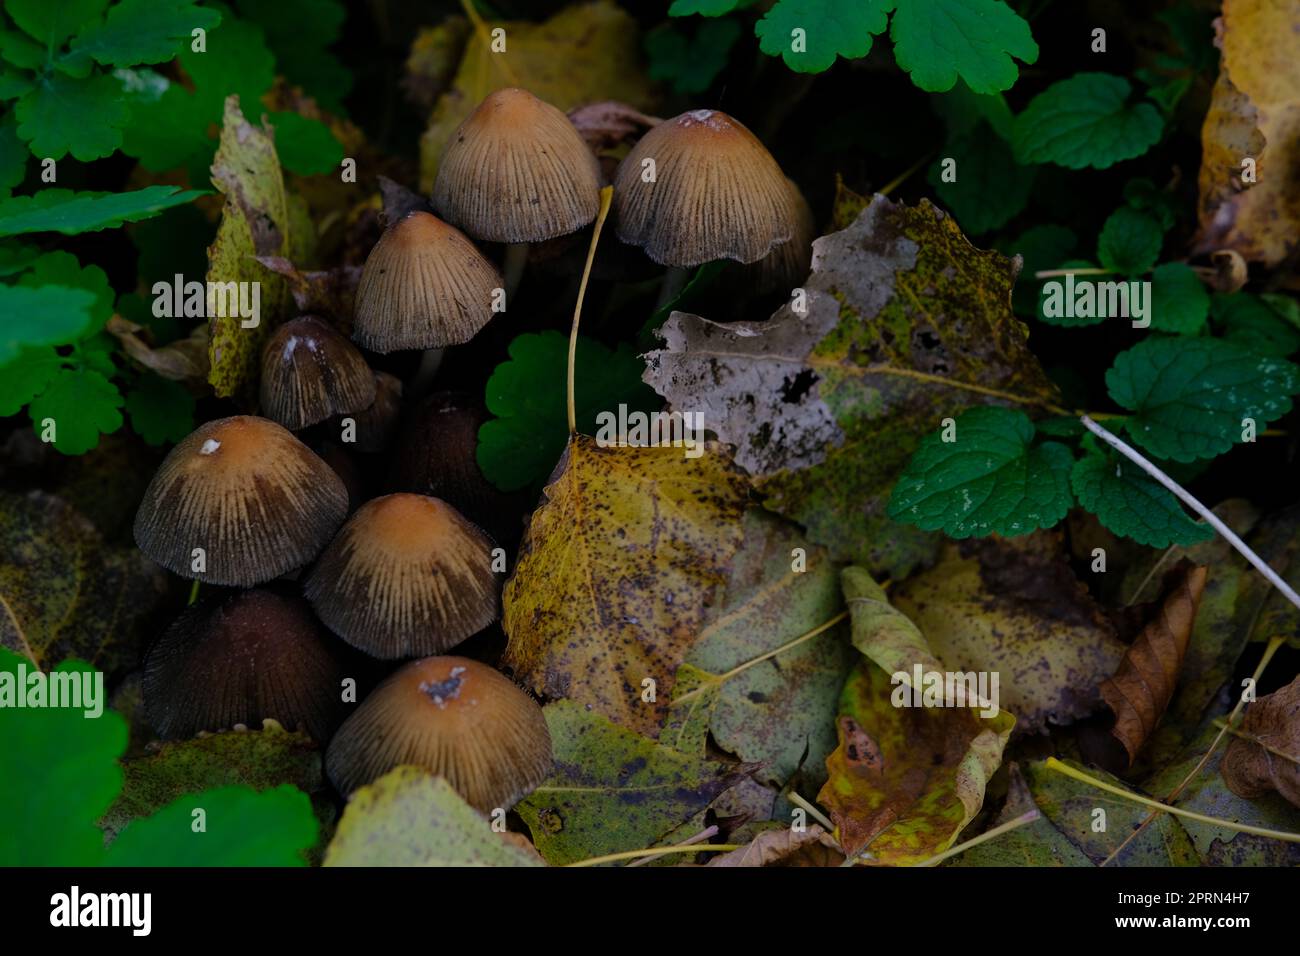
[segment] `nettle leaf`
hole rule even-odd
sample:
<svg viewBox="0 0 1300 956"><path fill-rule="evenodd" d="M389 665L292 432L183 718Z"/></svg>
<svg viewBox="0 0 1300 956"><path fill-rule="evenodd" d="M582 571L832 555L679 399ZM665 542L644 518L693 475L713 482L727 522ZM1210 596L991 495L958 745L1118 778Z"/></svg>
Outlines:
<svg viewBox="0 0 1300 956"><path fill-rule="evenodd" d="M1300 332L1291 316L1296 308L1295 300L1272 294L1258 295L1242 292L1229 295L1215 295L1210 303L1211 316L1226 340L1264 354L1285 357L1300 349Z"/></svg>
<svg viewBox="0 0 1300 956"><path fill-rule="evenodd" d="M124 401L117 388L98 371L63 368L58 371L51 382L29 405L29 415L38 432L48 423L53 423L55 430L54 447L65 454L80 455L96 447L102 434L111 434L122 426L123 420L119 411Z"/></svg>
<svg viewBox="0 0 1300 956"><path fill-rule="evenodd" d="M1242 440L1243 419L1252 419L1260 430L1292 409L1291 397L1300 391L1300 368L1283 359L1260 354L1233 343L1202 338L1151 337L1119 355L1105 378L1111 396L1118 404L1134 413L1124 424L1137 443L1157 457L1184 463L1220 455Z"/></svg>
<svg viewBox="0 0 1300 956"><path fill-rule="evenodd" d="M480 426L476 457L485 476L503 491L514 491L547 479L563 453L568 438L566 388L568 337L556 331L518 334L509 344L509 359L496 368L485 385L485 404L495 418ZM630 411L650 412L662 406L651 389L640 380L645 367L633 349L624 343L612 350L589 338L579 336L575 362L577 370L575 385L576 424L580 432L595 434L599 412L616 412L622 404Z"/></svg>
<svg viewBox="0 0 1300 956"><path fill-rule="evenodd" d="M1171 493L1130 461L1097 453L1088 453L1074 465L1071 475L1071 486L1081 506L1096 515L1103 525L1114 533L1152 547L1165 548L1172 545L1187 546L1212 539L1215 533L1209 525L1197 522L1188 516Z"/></svg>
<svg viewBox="0 0 1300 956"><path fill-rule="evenodd" d="M1210 296L1196 272L1184 262L1172 262L1157 266L1152 273L1151 328L1158 331L1189 335L1197 335L1205 329L1210 309Z"/></svg>
<svg viewBox="0 0 1300 956"><path fill-rule="evenodd" d="M988 124L980 122L970 131L945 146L943 159L956 159L956 182L943 182L943 161L932 164L929 179L940 201L951 210L965 231L970 234L980 234L1001 227L1021 212L1027 203L1034 181L1033 170L1019 166L1009 146Z"/></svg>
<svg viewBox="0 0 1300 956"><path fill-rule="evenodd" d="M87 56L102 64L114 66L161 63L172 59L196 28L212 29L222 20L218 10L197 6L193 0L122 0L110 9L105 19L82 30L71 43L72 54Z"/></svg>
<svg viewBox="0 0 1300 956"><path fill-rule="evenodd" d="M974 93L987 94L1010 89L1018 77L1017 59L1027 64L1036 63L1039 52L1027 22L1002 0L932 0L925 2L897 1L891 28L895 59L919 88L931 92L951 90L959 76Z"/></svg>
<svg viewBox="0 0 1300 956"><path fill-rule="evenodd" d="M146 372L128 392L125 407L131 418L133 430L149 444L156 445L180 441L194 429L195 398L181 383L165 379L156 374Z"/></svg>
<svg viewBox="0 0 1300 956"><path fill-rule="evenodd" d="M883 34L887 26L887 15L896 0L779 0L755 26L762 52L782 58L790 69L805 73L820 73L830 68L838 56L847 59L863 58L870 52L874 35ZM795 50L796 30L803 41L801 50Z"/></svg>
<svg viewBox="0 0 1300 956"><path fill-rule="evenodd" d="M1163 241L1163 228L1158 220L1129 206L1122 206L1107 218L1098 241L1098 257L1102 266L1112 272L1130 276L1144 274L1150 271L1157 261Z"/></svg>
<svg viewBox="0 0 1300 956"><path fill-rule="evenodd" d="M1159 140L1163 130L1163 120L1157 107L1145 101L1130 105L1131 84L1123 77L1104 73L1081 73L1054 84L1034 98L1014 122L1012 141L1021 162L1026 164L1050 162L1073 169L1088 167L1105 168L1117 162L1141 155Z"/></svg>
<svg viewBox="0 0 1300 956"><path fill-rule="evenodd" d="M16 103L15 112L19 124L17 131L36 157L60 159L69 154L83 162L102 158L114 152L122 143L122 128L131 114L121 98L121 86L115 78L105 75L73 77L55 71L39 74L33 87Z"/></svg>
<svg viewBox="0 0 1300 956"><path fill-rule="evenodd" d="M926 436L899 477L889 504L889 516L927 530L941 530L955 538L990 535L1015 536L1054 525L1064 517L1073 503L1068 480L1074 458L1066 446L1050 441L1031 447L1035 432L1033 423L1022 411L988 406L965 411L955 421L953 440L948 441L946 428Z"/></svg>
<svg viewBox="0 0 1300 956"><path fill-rule="evenodd" d="M688 37L668 23L647 33L643 44L649 59L648 74L650 78L671 83L675 91L682 94L698 94L708 89L727 63L728 55L741 33L740 24L733 20L707 20L700 24L694 35Z"/></svg>
<svg viewBox="0 0 1300 956"><path fill-rule="evenodd" d="M117 227L123 224L149 218L171 207L185 204L207 193L196 190L181 191L177 186L150 186L140 190L118 193L76 192L65 189L45 189L32 196L16 196L0 201L0 236L47 231L56 231L68 235Z"/></svg>
<svg viewBox="0 0 1300 956"><path fill-rule="evenodd" d="M95 296L86 289L51 285L34 288L0 284L0 314L5 317L0 326L0 366L16 360L23 349L38 346L58 346L76 340L94 329Z"/></svg>

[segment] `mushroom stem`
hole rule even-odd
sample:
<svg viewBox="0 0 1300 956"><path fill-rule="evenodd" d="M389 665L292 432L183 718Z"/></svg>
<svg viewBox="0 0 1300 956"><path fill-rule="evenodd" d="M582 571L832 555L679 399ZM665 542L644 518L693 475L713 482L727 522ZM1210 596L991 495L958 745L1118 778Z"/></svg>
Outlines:
<svg viewBox="0 0 1300 956"><path fill-rule="evenodd" d="M507 307L519 285L527 262L529 249L528 243L511 243L506 246L504 269L504 277Z"/></svg>
<svg viewBox="0 0 1300 956"><path fill-rule="evenodd" d="M665 276L661 285L658 299L655 309L656 313L677 298L685 287L692 271L686 267L677 266L669 269Z"/></svg>
<svg viewBox="0 0 1300 956"><path fill-rule="evenodd" d="M445 349L439 348L425 350L422 354L420 363L406 391L410 397L417 398L429 391L439 370Z"/></svg>
<svg viewBox="0 0 1300 956"><path fill-rule="evenodd" d="M599 207L577 297L572 323L569 345L567 368L567 413L570 436L576 434L575 365L579 325L582 306L596 251L602 229L611 207L613 192L613 186L605 186L600 190Z"/></svg>

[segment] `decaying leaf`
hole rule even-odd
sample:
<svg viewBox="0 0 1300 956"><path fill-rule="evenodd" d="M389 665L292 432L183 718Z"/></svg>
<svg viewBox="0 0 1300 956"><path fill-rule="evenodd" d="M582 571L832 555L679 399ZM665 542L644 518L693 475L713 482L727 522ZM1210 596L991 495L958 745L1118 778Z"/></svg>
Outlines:
<svg viewBox="0 0 1300 956"><path fill-rule="evenodd" d="M968 405L998 401L998 393L1031 406L1054 400L1055 390L1026 344L1028 331L1011 312L1010 295L1019 262L971 246L951 218L927 202L911 208L877 196L848 228L815 240L811 275L804 287L806 301L793 300L764 322L719 323L675 311L660 331L666 347L648 354L645 380L676 408L700 410L720 439L735 446L736 462L750 473L769 507L807 526L811 539L828 547L836 560L852 559L873 571L902 575L930 554L932 538L915 529L894 524L884 514L890 488L922 436Z"/></svg>
<svg viewBox="0 0 1300 956"><path fill-rule="evenodd" d="M849 856L867 850L864 862L886 865L905 865L920 862L952 846L959 834L981 808L987 783L999 765L1015 720L1006 710L987 718L971 707L899 707L892 702L894 687L891 675L870 661L862 659L844 687L838 720L839 746L827 761L829 779L817 798L836 824L836 837Z"/></svg>
<svg viewBox="0 0 1300 956"><path fill-rule="evenodd" d="M396 768L370 785L361 787L352 795L326 852L323 866L544 866L536 852L504 834L494 832L488 820L468 805L443 778L432 776L421 768L406 766Z"/></svg>
<svg viewBox="0 0 1300 956"><path fill-rule="evenodd" d="M328 318L346 334L350 334L354 307L355 294L362 270L360 266L339 266L328 270L302 271L282 256L258 256L257 261L267 268L285 278L298 312Z"/></svg>
<svg viewBox="0 0 1300 956"><path fill-rule="evenodd" d="M1221 772L1230 789L1239 796L1253 799L1274 790L1296 806L1300 806L1300 676L1279 690L1259 698L1247 708L1240 730L1243 736L1234 738L1223 758Z"/></svg>
<svg viewBox="0 0 1300 956"><path fill-rule="evenodd" d="M1300 134L1300 58L1295 55L1295 8L1282 0L1224 0L1221 17L1215 23L1223 58L1202 132L1203 155L1199 178L1200 200L1197 252L1233 249L1247 260L1274 267L1294 253L1300 240L1300 166L1297 162ZM1253 170L1243 163L1253 159Z"/></svg>
<svg viewBox="0 0 1300 956"><path fill-rule="evenodd" d="M1099 689L1104 700L1114 713L1116 720L1111 734L1124 746L1131 763L1150 736L1172 698L1193 628L1207 576L1205 567L1189 566L1180 572L1166 595L1157 615L1144 628L1126 652L1116 673L1102 682Z"/></svg>
<svg viewBox="0 0 1300 956"><path fill-rule="evenodd" d="M1072 843L1043 815L989 841L970 848L956 857L949 865L963 867L994 867L1017 866L1058 867L1093 866L1088 857ZM1010 765L1010 784L1007 800L1000 815L990 827L1004 824L1038 808L1016 763Z"/></svg>
<svg viewBox="0 0 1300 956"><path fill-rule="evenodd" d="M678 667L696 638L716 589L725 582L729 564L741 540L741 515L746 502L744 479L714 447L693 459L674 447L601 447L594 439L576 434L570 443L531 519L514 573L505 586L503 624L509 640L503 661L544 697L577 701L626 728L657 736Z"/></svg>
<svg viewBox="0 0 1300 956"><path fill-rule="evenodd" d="M528 825L538 849L549 863L558 865L616 852L654 846L676 827L702 810L740 778L740 769L697 755L688 755L619 727L575 702L563 701L545 707L556 764L552 776L515 807Z"/></svg>
<svg viewBox="0 0 1300 956"><path fill-rule="evenodd" d="M88 520L57 497L36 491L24 496L0 491L0 638L0 645L17 652L45 671L74 656L109 674L130 668L138 661L144 636L141 631L161 605L167 593L168 576L136 550L108 546Z"/></svg>
<svg viewBox="0 0 1300 956"><path fill-rule="evenodd" d="M845 858L834 838L819 825L813 824L800 831L785 827L765 831L757 836L745 847L716 856L706 864L712 867L812 867L839 866Z"/></svg>
<svg viewBox="0 0 1300 956"><path fill-rule="evenodd" d="M1063 725L1092 712L1101 701L1095 688L1118 667L1126 646L1115 637L1113 626L1059 553L1056 538L1044 532L1008 541L993 539L947 544L936 567L909 578L891 595L893 604L920 628L934 654L951 670L998 673L1001 705L1017 715L1017 732L1044 731L1048 721Z"/></svg>
<svg viewBox="0 0 1300 956"><path fill-rule="evenodd" d="M629 105L612 100L607 100L582 106L570 111L568 115L570 120L591 148L598 153L612 149L623 143L635 140L647 130L661 122L660 118L647 115Z"/></svg>
<svg viewBox="0 0 1300 956"><path fill-rule="evenodd" d="M840 573L844 596L850 612L852 624L852 643L860 652L887 672L911 674L918 663L924 671L942 671L943 667L933 654L926 639L914 622L890 603L883 589L862 568L848 567Z"/></svg>
<svg viewBox="0 0 1300 956"><path fill-rule="evenodd" d="M567 7L542 23L523 21L492 22L491 26L504 28L509 39L504 53L490 50L491 38L472 31L466 43L451 87L438 95L420 145L420 187L430 193L446 144L457 127L489 93L506 86L524 87L543 100L564 111L598 100L614 99L644 110L652 107L654 98L649 82L636 66L641 60L639 31L632 17L609 0L596 0Z"/></svg>
<svg viewBox="0 0 1300 956"><path fill-rule="evenodd" d="M194 386L206 385L210 368L208 351L209 327L203 324L196 326L187 337L157 348L150 345L141 337L143 327L116 314L107 321L106 330L117 338L130 358L164 378Z"/></svg>

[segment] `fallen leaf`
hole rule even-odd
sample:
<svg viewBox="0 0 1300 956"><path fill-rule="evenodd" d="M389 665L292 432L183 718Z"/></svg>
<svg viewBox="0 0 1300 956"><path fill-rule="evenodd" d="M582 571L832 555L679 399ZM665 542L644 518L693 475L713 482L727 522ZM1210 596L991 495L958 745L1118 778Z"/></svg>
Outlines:
<svg viewBox="0 0 1300 956"><path fill-rule="evenodd" d="M1124 747L1131 763L1152 733L1172 698L1206 582L1206 568L1189 566L1177 573L1177 578L1169 589L1157 614L1146 626L1126 652L1115 675L1101 682L1099 691L1116 718L1111 733Z"/></svg>
<svg viewBox="0 0 1300 956"><path fill-rule="evenodd" d="M815 867L838 866L843 862L844 856L834 838L819 825L813 824L800 831L785 827L762 832L745 847L716 856L706 864L711 867Z"/></svg>
<svg viewBox="0 0 1300 956"><path fill-rule="evenodd" d="M1092 861L1072 843L1043 815L1037 819L962 852L948 865L959 867L1005 867L1009 866L1060 867L1093 866ZM1000 815L990 827L999 826L1038 809L1017 764L1011 763L1010 768L1010 784L1007 800Z"/></svg>
<svg viewBox="0 0 1300 956"><path fill-rule="evenodd" d="M679 410L700 411L720 439L735 446L735 461L752 476L768 507L805 525L812 540L829 548L835 560L852 560L870 570L900 576L932 555L934 537L886 518L889 490L924 434L970 405L1014 398L1030 406L1054 401L1056 392L1027 346L1027 329L1011 312L1010 294L1019 263L969 244L952 219L925 201L911 208L877 196L849 227L816 240L803 312L789 302L765 322L720 323L675 311L659 332L666 346L648 354L645 380Z"/></svg>
<svg viewBox="0 0 1300 956"><path fill-rule="evenodd" d="M1223 758L1221 772L1229 788L1243 798L1254 798L1275 791L1300 808L1300 676L1279 690L1259 698L1247 708L1240 730L1242 736L1234 737Z"/></svg>
<svg viewBox="0 0 1300 956"><path fill-rule="evenodd" d="M590 437L575 434L545 490L542 503L533 514L516 565L503 594L503 625L509 641L502 661L544 697L577 701L629 729L656 736L670 698L674 674L696 637L716 589L725 582L730 560L741 540L741 515L747 498L742 475L713 447L695 459L672 447L602 447ZM647 679L654 682L653 700L642 701Z"/></svg>
<svg viewBox="0 0 1300 956"><path fill-rule="evenodd" d="M116 314L108 321L106 328L121 344L127 355L134 361L167 379L195 386L206 386L210 368L208 351L209 329L206 324L197 325L187 337L157 348L148 344L140 334L145 331L143 327Z"/></svg>
<svg viewBox="0 0 1300 956"><path fill-rule="evenodd" d="M839 745L827 761L829 779L817 797L836 825L836 837L850 857L867 848L864 862L885 865L915 864L949 848L982 806L987 782L999 765L1015 720L1006 710L986 719L970 707L895 707L891 675L870 661L862 660L849 678L842 693L838 723Z"/></svg>
<svg viewBox="0 0 1300 956"><path fill-rule="evenodd" d="M432 776L419 767L402 766L354 792L345 809L335 834L326 851L323 866L404 867L429 866L544 866L536 852L493 830L489 821L466 803L443 778Z"/></svg>
<svg viewBox="0 0 1300 956"><path fill-rule="evenodd" d="M861 568L849 567L840 572L844 597L850 611L852 643L860 652L888 673L902 673L911 676L916 665L920 665L923 671L943 671L943 666L934 656L922 632L909 617L890 604L884 590Z"/></svg>
<svg viewBox="0 0 1300 956"><path fill-rule="evenodd" d="M612 100L608 100L581 106L568 112L569 119L594 152L600 153L639 138L645 131L663 121L658 117L649 116L629 105Z"/></svg>
<svg viewBox="0 0 1300 956"><path fill-rule="evenodd" d="M904 581L891 596L893 604L917 625L935 655L951 670L998 673L1001 705L1018 716L1017 733L1043 731L1049 722L1065 724L1091 713L1101 701L1095 688L1117 669L1126 647L1115 636L1113 626L1056 549L1056 538L1044 532L1012 540L974 540L946 546L937 566Z"/></svg>
<svg viewBox="0 0 1300 956"><path fill-rule="evenodd" d="M256 261L285 279L299 314L316 315L328 319L347 336L351 331L355 295L362 271L360 266L339 266L326 270L302 271L282 256L258 256Z"/></svg>
<svg viewBox="0 0 1300 956"><path fill-rule="evenodd" d="M739 779L740 769L697 755L688 755L613 724L575 702L564 701L544 708L554 750L555 766L552 776L515 807L530 829L537 848L548 863L559 865L617 852L654 846L677 826L710 805L715 798Z"/></svg>

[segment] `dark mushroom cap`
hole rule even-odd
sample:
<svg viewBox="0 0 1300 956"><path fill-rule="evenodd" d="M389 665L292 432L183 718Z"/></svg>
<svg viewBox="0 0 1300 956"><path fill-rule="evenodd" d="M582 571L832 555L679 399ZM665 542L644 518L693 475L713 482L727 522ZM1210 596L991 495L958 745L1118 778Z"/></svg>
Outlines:
<svg viewBox="0 0 1300 956"><path fill-rule="evenodd" d="M376 393L375 377L357 348L346 338L320 319L308 316L284 323L270 336L263 350L260 389L261 408L266 417L292 430L298 430L320 422L334 415L358 412L374 404Z"/></svg>
<svg viewBox="0 0 1300 956"><path fill-rule="evenodd" d="M147 557L178 575L215 584L245 587L263 583L310 562L329 540L347 515L348 494L338 476L290 432L270 420L251 416L236 416L205 423L170 451L147 488L135 518L134 539ZM206 552L206 571L192 571L193 551L198 547Z"/></svg>
<svg viewBox="0 0 1300 956"><path fill-rule="evenodd" d="M291 730L304 729L316 742L326 742L343 717L342 686L345 668L340 655L345 649L317 622L307 602L297 595L258 588L206 600L182 613L153 644L145 659L143 685L146 720L163 739L181 739L242 724L257 728L270 717Z"/></svg>
<svg viewBox="0 0 1300 956"><path fill-rule="evenodd" d="M375 399L369 406L352 415L356 425L356 450L367 453L380 452L387 447L396 429L400 417L403 388L401 380L388 372L378 372L374 374L375 384Z"/></svg>
<svg viewBox="0 0 1300 956"><path fill-rule="evenodd" d="M387 228L367 258L356 294L353 339L364 347L380 354L403 349L439 348L467 342L491 319L494 293L504 285L499 273L462 232L427 212L413 211Z"/></svg>
<svg viewBox="0 0 1300 956"><path fill-rule="evenodd" d="M488 626L499 614L499 583L491 568L493 544L488 537L445 502L428 496L401 493L380 497L361 506L326 549L304 583L304 592L323 622L352 645L383 660L443 652Z"/></svg>
<svg viewBox="0 0 1300 956"><path fill-rule="evenodd" d="M694 110L658 124L639 141L620 165L614 188L615 229L621 241L641 247L658 264L687 268L725 257L750 264L793 236L798 213L785 176L763 144L741 123L719 110ZM643 180L643 163L654 159L654 181Z"/></svg>
<svg viewBox="0 0 1300 956"><path fill-rule="evenodd" d="M594 220L599 208L600 171L598 162L566 114L523 89L508 88L491 93L461 124L446 147L434 186L432 201L440 214L479 240L509 243L535 242L577 231Z"/></svg>
<svg viewBox="0 0 1300 956"><path fill-rule="evenodd" d="M326 771L337 789L346 795L401 765L416 765L443 777L471 805L485 813L511 807L546 778L552 765L551 741L542 710L532 698L504 676L482 663L459 657L432 657L407 663L376 688L347 720L331 741L326 757Z"/></svg>

